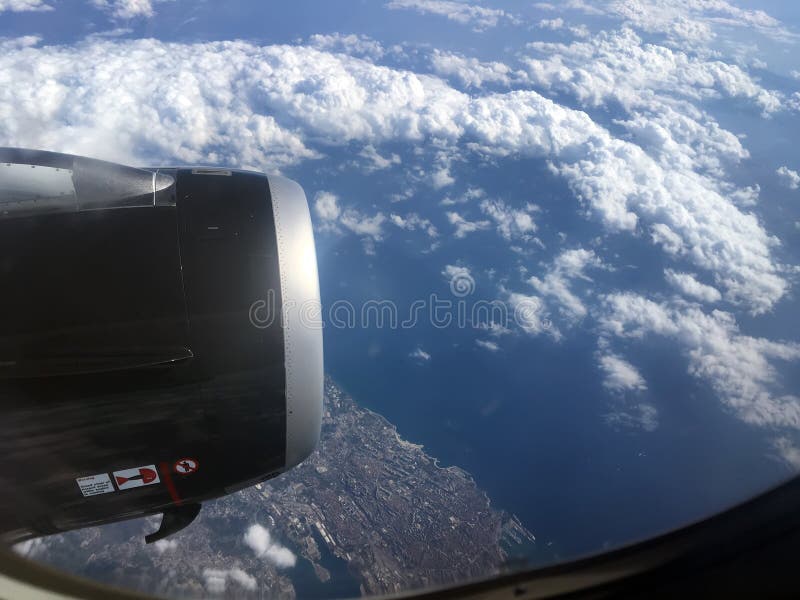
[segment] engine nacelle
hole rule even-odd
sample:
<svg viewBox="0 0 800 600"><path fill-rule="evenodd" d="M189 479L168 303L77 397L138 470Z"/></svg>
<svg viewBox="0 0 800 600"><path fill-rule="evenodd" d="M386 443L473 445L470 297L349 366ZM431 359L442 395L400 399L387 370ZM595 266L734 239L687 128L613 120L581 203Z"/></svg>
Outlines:
<svg viewBox="0 0 800 600"><path fill-rule="evenodd" d="M290 180L252 172L212 168L133 168L71 155L16 149L0 149L0 482L0 532L9 541L162 512L165 516L157 539L192 521L202 501L224 495L274 476L300 463L313 451L319 436L322 412L323 360L316 254L308 206L302 187Z"/></svg>

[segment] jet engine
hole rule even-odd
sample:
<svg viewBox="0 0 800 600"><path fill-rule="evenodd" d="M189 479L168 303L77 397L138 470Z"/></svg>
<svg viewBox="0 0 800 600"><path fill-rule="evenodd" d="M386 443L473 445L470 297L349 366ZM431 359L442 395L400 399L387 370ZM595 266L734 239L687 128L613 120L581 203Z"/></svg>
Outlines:
<svg viewBox="0 0 800 600"><path fill-rule="evenodd" d="M323 376L322 338L316 254L308 206L302 187L289 179L240 170L198 167L136 168L71 155L0 147L0 489L0 534L8 542L163 512L161 529L146 539L153 542L192 522L203 502L269 479L302 462L315 449L321 425Z"/></svg>

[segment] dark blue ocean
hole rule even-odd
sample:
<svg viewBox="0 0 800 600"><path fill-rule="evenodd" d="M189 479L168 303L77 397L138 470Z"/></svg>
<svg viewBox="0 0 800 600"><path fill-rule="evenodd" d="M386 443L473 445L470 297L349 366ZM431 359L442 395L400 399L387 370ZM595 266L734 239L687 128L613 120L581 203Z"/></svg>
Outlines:
<svg viewBox="0 0 800 600"><path fill-rule="evenodd" d="M659 410L659 427L653 432L611 426L605 418L616 402L602 387L595 356L598 336L590 317L582 323L562 330L563 339L557 342L546 334L533 337L520 332L497 339L502 349L494 354L476 346L475 339L489 339L485 332L453 326L439 330L424 320L412 329L367 327L325 329L325 369L359 403L386 416L406 439L419 443L443 464L465 468L489 495L495 507L515 513L537 537L539 548L531 559L534 563L568 558L635 541L705 517L780 482L791 473L772 453L764 431L746 425L726 412L706 383L687 375L688 360L677 343L653 336L630 346L616 339L613 347L638 367L649 387L641 397ZM498 298L500 284L517 292L534 293L522 279L541 273L554 254L601 233L597 225L576 215L577 205L569 192L536 161L510 161L481 183L481 172L469 174L471 186L484 184L489 194L502 186L499 195L511 203L523 198L541 206L539 234L546 247L524 256L510 251L494 231L477 232L460 241L449 236L448 223L434 222L444 233L442 247L424 254L425 240L421 234L412 243L404 232L389 230L370 257L356 236L318 235L318 256L324 306L346 299L358 307L366 300L390 300L397 304L401 322L415 299L453 298L442 271L446 264L469 265L477 285L467 301ZM603 239L597 253L616 261L617 270L575 285L575 292L588 297L617 289L645 292L663 285L664 255L644 237L610 236ZM385 199L397 190L396 182L367 178L358 186L350 176L337 186L323 170L292 174L303 181L311 198L316 189L330 189L365 211L440 213L434 192L422 192L404 203L391 205ZM780 329L794 305L754 321L743 331L757 335ZM416 347L432 356L427 362L408 356ZM798 389L797 376L786 372L788 388ZM490 265L506 276L504 282L486 271ZM458 209L480 217L475 205ZM528 269L525 277L513 275L521 267ZM557 232L568 233L563 244Z"/></svg>

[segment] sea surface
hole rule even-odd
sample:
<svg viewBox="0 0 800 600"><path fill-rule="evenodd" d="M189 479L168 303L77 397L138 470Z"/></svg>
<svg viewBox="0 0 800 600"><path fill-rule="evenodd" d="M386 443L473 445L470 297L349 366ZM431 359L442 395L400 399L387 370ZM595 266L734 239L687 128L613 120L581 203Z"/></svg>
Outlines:
<svg viewBox="0 0 800 600"><path fill-rule="evenodd" d="M653 336L634 344L613 340L614 350L637 366L647 382L649 390L635 397L614 396L604 389L596 361L598 332L590 318L571 327L557 323L563 336L558 342L545 333L535 337L518 332L495 339L502 349L493 354L477 346L475 340L491 338L473 327L436 328L424 320L410 329L371 326L341 329L328 324L324 332L326 370L356 401L395 422L402 437L420 444L443 465L458 465L471 473L497 507L516 514L551 552L532 555L532 561L572 558L639 540L709 516L789 477L788 467L775 457L764 431L746 425L727 412L706 383L687 374L688 360L676 342ZM389 237L376 245L373 255L367 254L358 237L317 236L323 306L345 299L357 307L367 300L391 300L397 304L401 321L414 300L436 295L454 300L442 271L448 263L469 266L475 279L475 291L465 302L497 299L501 288L532 294L523 279L542 272L558 251L575 246L570 239L585 239L595 225L574 214L575 209L561 199L569 196L558 181L548 179L541 165L519 163L506 167L506 198L529 197L542 207L541 237L546 247L524 254L512 254L493 231L478 232L462 240L447 240L433 252ZM588 304L599 293L621 289L644 291L663 284L664 256L644 238L612 236L601 239L596 252L615 263L614 271L593 274L593 281L575 283L575 291L585 295ZM658 409L658 427L653 431L611 424L608 415L646 401ZM781 328L769 319L780 319L792 307L744 326L744 332L756 335ZM397 211L422 210L427 199L413 200ZM532 192L525 183L532 173L544 184ZM429 361L409 357L417 347L430 355ZM784 374L790 388L797 375ZM487 265L507 275L501 280ZM506 276L521 268L519 278ZM368 184L357 193L370 194ZM564 242L556 234L568 231Z"/></svg>

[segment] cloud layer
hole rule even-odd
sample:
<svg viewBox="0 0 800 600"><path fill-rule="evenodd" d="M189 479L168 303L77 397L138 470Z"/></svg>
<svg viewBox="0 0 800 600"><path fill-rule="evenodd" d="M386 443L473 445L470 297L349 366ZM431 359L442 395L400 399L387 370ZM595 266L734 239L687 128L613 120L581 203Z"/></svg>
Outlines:
<svg viewBox="0 0 800 600"><path fill-rule="evenodd" d="M40 12L53 10L52 6L48 5L42 0L0 0L0 13L8 11L11 12Z"/></svg>
<svg viewBox="0 0 800 600"><path fill-rule="evenodd" d="M511 14L500 9L490 8L475 4L450 0L391 0L385 4L387 8L396 10L401 9L409 9L424 14L431 14L445 17L450 20L463 25L469 25L476 31L481 31L494 27L503 22L518 24L519 20Z"/></svg>
<svg viewBox="0 0 800 600"><path fill-rule="evenodd" d="M601 328L608 334L624 338L640 339L650 335L660 335L676 341L688 359L690 374L707 382L714 389L721 400L736 416L751 424L800 430L800 397L780 393L780 380L774 361L800 361L800 345L790 342L778 342L742 334L732 314L717 310L707 313L695 305L681 303L660 303L632 293L619 293L605 296L598 317Z"/></svg>
<svg viewBox="0 0 800 600"><path fill-rule="evenodd" d="M766 233L755 215L744 212L725 196L718 180L697 172L680 151L669 152L677 161L650 153L637 144L617 138L583 112L566 108L529 89L470 97L437 78L376 65L361 59L302 46L257 46L243 42L172 44L151 40L123 41L93 40L74 47L42 47L5 43L0 61L0 137L10 144L54 148L138 163L139 155L193 163L224 163L263 168L289 165L318 156L330 147L356 142L375 147L388 141L416 142L433 139L459 148L465 144L493 156L518 155L551 159L554 171L564 176L590 216L612 231L633 232L644 229L669 255L686 260L711 274L727 300L757 313L769 310L786 292L786 282L770 254L777 241ZM339 224L377 238L382 218L343 211ZM459 237L486 226L454 212L448 216ZM502 234L512 235L513 224L530 232L532 225L513 217L509 226L499 223ZM487 205L493 219L501 214Z"/></svg>
<svg viewBox="0 0 800 600"><path fill-rule="evenodd" d="M295 554L285 547L273 540L269 530L258 524L254 524L249 527L244 536L243 540L246 545L254 552L257 557L262 558L279 568L285 568L294 567L296 563L296 558Z"/></svg>

